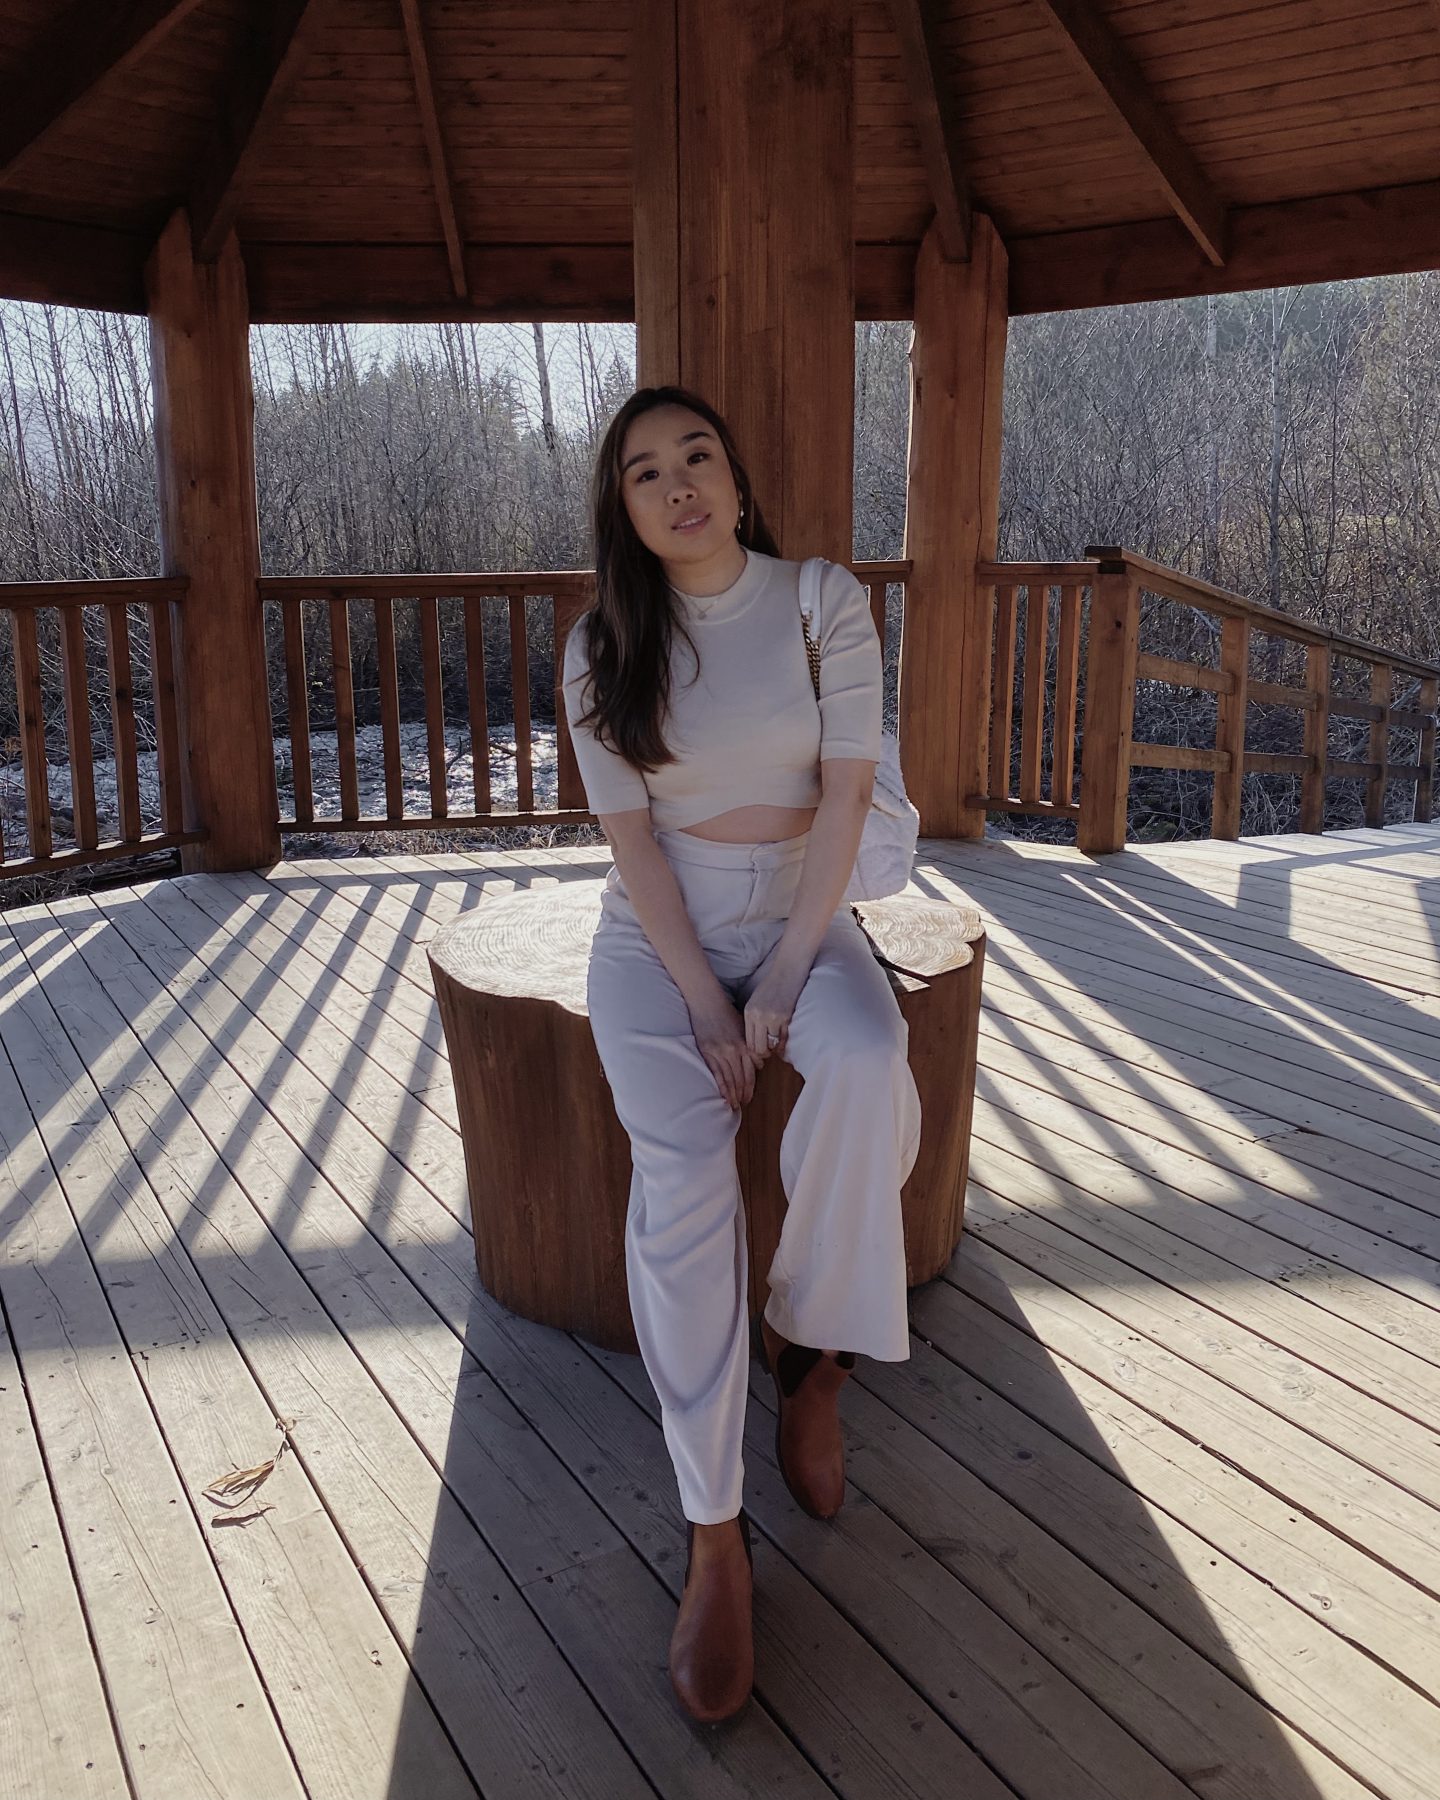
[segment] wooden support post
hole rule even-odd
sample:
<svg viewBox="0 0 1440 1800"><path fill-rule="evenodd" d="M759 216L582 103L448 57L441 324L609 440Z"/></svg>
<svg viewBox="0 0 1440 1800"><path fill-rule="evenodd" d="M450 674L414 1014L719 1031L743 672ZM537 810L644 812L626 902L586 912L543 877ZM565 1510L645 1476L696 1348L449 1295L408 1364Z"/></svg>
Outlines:
<svg viewBox="0 0 1440 1800"><path fill-rule="evenodd" d="M1077 847L1086 854L1104 854L1121 849L1126 841L1132 727L1139 629L1139 585L1126 564L1102 564L1093 581L1089 623L1086 684L1081 754L1081 789Z"/></svg>
<svg viewBox="0 0 1440 1800"><path fill-rule="evenodd" d="M1331 671L1331 649L1326 644L1307 645L1306 669L1306 689L1315 696L1314 705L1305 713L1303 751L1310 764L1302 780L1300 830L1305 833L1320 834L1324 828L1325 785L1328 763L1329 710Z"/></svg>
<svg viewBox="0 0 1440 1800"><path fill-rule="evenodd" d="M1370 723L1368 745L1368 761L1377 765L1377 773L1367 778L1364 802L1365 826L1372 828L1383 827L1388 776L1389 746L1389 712L1393 697L1393 673L1389 664L1377 661L1371 664L1369 701L1383 709L1382 716Z"/></svg>
<svg viewBox="0 0 1440 1800"><path fill-rule="evenodd" d="M1440 702L1440 677L1430 676L1422 680L1417 704L1420 711L1427 715L1426 723L1420 728L1418 760L1421 772L1417 780L1414 814L1416 822L1427 823L1433 820L1436 747L1436 712Z"/></svg>
<svg viewBox="0 0 1440 1800"><path fill-rule="evenodd" d="M985 810L979 799L988 791L993 586L976 581L976 564L997 556L1002 408L1007 321L1008 257L991 219L975 213L969 263L945 262L933 222L922 243L916 263L905 550L913 566L907 585L899 699L900 737L906 785L927 835L976 839L984 834Z"/></svg>
<svg viewBox="0 0 1440 1800"><path fill-rule="evenodd" d="M853 29L850 0L710 0L703 6L659 0L644 9L633 38L635 288L639 385L679 382L704 396L728 420L752 478L758 505L787 559L819 554L847 563L853 556L854 277L853 272Z"/></svg>
<svg viewBox="0 0 1440 1800"><path fill-rule="evenodd" d="M150 322L160 523L164 574L189 576L188 595L171 620L180 642L183 811L185 829L207 829L208 841L181 847L185 871L218 871L267 866L281 859L277 789L266 678L262 615L258 597L259 549L254 475L247 302L243 263L232 233L214 264L196 264L186 215L179 211L167 223L147 263L145 277Z"/></svg>
<svg viewBox="0 0 1440 1800"><path fill-rule="evenodd" d="M1246 616L1229 616L1222 620L1220 668L1228 683L1218 696L1216 750L1229 755L1228 767L1217 768L1214 778L1211 837L1232 840L1239 836L1245 760L1250 621Z"/></svg>

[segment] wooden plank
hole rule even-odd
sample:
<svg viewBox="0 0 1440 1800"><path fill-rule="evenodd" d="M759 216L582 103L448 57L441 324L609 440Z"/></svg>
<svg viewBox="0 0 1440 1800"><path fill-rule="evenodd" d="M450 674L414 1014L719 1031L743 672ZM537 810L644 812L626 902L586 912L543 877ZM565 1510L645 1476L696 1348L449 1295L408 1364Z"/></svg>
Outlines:
<svg viewBox="0 0 1440 1800"><path fill-rule="evenodd" d="M1130 767L1154 767L1207 770L1224 776L1231 768L1228 753L1213 748L1132 741L1128 759Z"/></svg>
<svg viewBox="0 0 1440 1800"><path fill-rule="evenodd" d="M1367 827L1381 827L1384 823L1389 773L1387 766L1389 750L1389 709L1392 697L1393 674L1390 665L1381 661L1371 662L1369 690L1371 705L1378 709L1378 716L1372 720L1369 733L1367 759L1375 771L1368 781L1364 798L1364 814ZM1338 703L1332 701L1331 712L1339 710Z"/></svg>
<svg viewBox="0 0 1440 1800"><path fill-rule="evenodd" d="M381 717L384 773L387 818L402 819L405 811L399 711L398 673L392 598L376 595L373 600L378 667L377 682Z"/></svg>
<svg viewBox="0 0 1440 1800"><path fill-rule="evenodd" d="M534 799L528 645L526 631L527 609L524 595L511 595L508 610L512 713L515 741L517 811L524 812L534 810Z"/></svg>
<svg viewBox="0 0 1440 1800"><path fill-rule="evenodd" d="M14 85L0 138L0 183L11 181L22 158L62 121L68 118L99 82L129 70L194 10L198 0L137 0L125 7L108 9L98 20L89 0L72 0L72 4L48 20L42 11L40 33L25 46L26 78Z"/></svg>
<svg viewBox="0 0 1440 1800"><path fill-rule="evenodd" d="M492 808L488 712L485 669L483 602L478 596L462 595L465 628L466 686L475 812L480 815ZM584 788L573 785L557 793L557 807L562 810L571 805L585 806ZM563 650L557 653L557 681L563 664ZM564 718L563 704L558 704L556 716L561 722ZM561 601L558 592L554 603L559 608ZM560 727L563 740L566 727ZM563 766L564 749L560 753Z"/></svg>
<svg viewBox="0 0 1440 1800"><path fill-rule="evenodd" d="M1009 583L996 583L994 589L994 648L991 666L993 670L989 735L989 795L1007 798L1011 792L1012 749L1018 604L1017 587Z"/></svg>
<svg viewBox="0 0 1440 1800"><path fill-rule="evenodd" d="M422 682L426 730L430 808L433 817L444 820L448 810L448 778L444 723L444 679L441 664L437 597L427 595L416 602L420 630ZM529 800L533 806L533 788Z"/></svg>
<svg viewBox="0 0 1440 1800"><path fill-rule="evenodd" d="M150 630L152 689L162 830L168 833L180 832L184 825L184 772L180 739L179 704L176 682L172 600L163 596L150 600L147 606Z"/></svg>
<svg viewBox="0 0 1440 1800"><path fill-rule="evenodd" d="M330 634L332 689L335 713L338 768L341 797L340 818L346 822L360 819L352 661L347 597L332 594L327 606Z"/></svg>
<svg viewBox="0 0 1440 1800"><path fill-rule="evenodd" d="M314 798L309 719L309 696L304 637L303 601L286 597L282 604L286 677L288 734L290 743L294 820L301 825L314 821Z"/></svg>
<svg viewBox="0 0 1440 1800"><path fill-rule="evenodd" d="M53 845L44 720L44 707L36 624L33 611L15 609L10 616L15 685L19 717L28 841L31 857L42 860L51 854Z"/></svg>
<svg viewBox="0 0 1440 1800"><path fill-rule="evenodd" d="M1079 584L1062 582L1060 586L1060 605L1050 799L1058 805L1078 805L1074 798L1075 726L1078 696L1081 590Z"/></svg>
<svg viewBox="0 0 1440 1800"><path fill-rule="evenodd" d="M6 1225L0 1288L53 1480L53 1493L126 1766L137 1795L190 1800L198 1792L237 1794L245 1787L302 1800L303 1790L211 1558L189 1488L181 1480L147 1399L148 1382L164 1372L178 1346L165 1345L142 1387L139 1352L133 1363L59 1184L88 1197L89 1221L134 1180L123 1158L107 1155L106 1115L93 1094L75 1094L55 1058L59 1048L29 1014L38 989L9 930L0 937L0 977L7 1058L0 1060L0 1130L20 1206ZM179 1276L175 1252L162 1244L149 1246Z"/></svg>
<svg viewBox="0 0 1440 1800"><path fill-rule="evenodd" d="M88 1074L112 1115L99 1128L112 1178L80 1223L165 1435L192 1494L238 1460L248 1465L276 1447L276 1409L263 1381L266 1358L294 1353L283 1341L256 1346L255 1295L267 1263L248 1202L228 1177L216 1178L213 1152L176 1092L160 1078L119 1007L76 946L102 965L117 954L113 938L97 956L96 943L106 929L93 907L71 902L61 924L38 908L10 915L16 938L45 987L23 997L76 1108ZM208 1542L311 1799L389 1795L396 1780L459 1799L474 1792L468 1775L442 1731L305 1468L310 1453L327 1454L304 1420L297 1427L295 1456L254 1499L235 1510L245 1526L227 1532L225 1515L208 1505ZM234 1339L206 1288L247 1296ZM191 1103L204 1085L204 1056L190 1077ZM202 1201L189 1171L211 1170ZM75 1318L71 1335L84 1345L90 1323ZM312 1344L302 1354L313 1363L321 1360ZM287 1263L274 1245L268 1261Z"/></svg>
<svg viewBox="0 0 1440 1800"><path fill-rule="evenodd" d="M0 1788L15 1800L48 1800L63 1793L81 1800L132 1800L83 1615L23 1378L3 1315L0 1310L0 1432L6 1446L0 1490L0 1563L5 1569L0 1629ZM25 1109L19 1095L9 1131L0 1119L0 1151L10 1193L18 1198L26 1191L9 1162ZM55 1179L49 1166L33 1171L32 1181ZM0 1080L14 1096L8 1069L0 1073Z"/></svg>
<svg viewBox="0 0 1440 1800"><path fill-rule="evenodd" d="M1412 1681L1433 1699L1437 1687L1436 1642L1429 1623L1437 1604L1405 1578L1248 1474L1271 1472L1263 1416L1247 1418L1220 1395L1208 1402L1203 1384L1188 1370L1189 1384L1171 1378L1163 1353L1066 1289L1032 1280L1024 1266L979 1238L970 1241L945 1279L927 1286L915 1299L916 1326L969 1374L1086 1454L1098 1455L1097 1435L1133 1491L1272 1586L1296 1606ZM1297 1472L1287 1464L1282 1481L1296 1480Z"/></svg>
<svg viewBox="0 0 1440 1800"><path fill-rule="evenodd" d="M1305 714L1305 753L1310 759L1310 768L1300 788L1300 832L1323 832L1325 828L1325 774L1330 756L1330 646L1326 644L1306 644L1305 649L1305 684L1316 700L1315 708Z"/></svg>
<svg viewBox="0 0 1440 1800"><path fill-rule="evenodd" d="M387 1194L381 1213L364 1204L365 1227L317 1173L294 1205L292 1172L268 1195L244 1172L254 1200L286 1237L331 1310L346 1321L380 1382L470 1515L463 1521L444 1498L439 1521L419 1537L451 1577L418 1614L425 1638L455 1630L445 1622L458 1607L488 1615L481 1603L506 1579L497 1569L465 1574L465 1565L490 1556L472 1519L498 1538L528 1601L614 1717L630 1751L664 1793L698 1780L700 1793L734 1799L777 1787L819 1800L822 1785L760 1704L748 1710L697 1770L692 1727L674 1705L660 1657L636 1658L633 1629L661 1644L669 1614L654 1577L629 1551L495 1385L459 1348L462 1338L483 1353L487 1370L513 1321L475 1285L472 1244L417 1182L394 1164L385 1145L404 1138L367 1110L365 1124L334 1102L334 1075L310 1076L292 1054L298 1033L284 1007L265 1009L278 1034L214 989L184 994L184 1011L195 1023L173 1052L182 1079L196 1027L225 1035L226 1057L243 1078L228 1110L252 1121L260 1098L277 1121L306 1120L307 1143L325 1142L325 1169L343 1182L340 1195ZM613 1738L550 1749L544 1765L495 1739L498 1721L477 1718L478 1654L497 1665L490 1687L523 1731L595 1735L593 1705L565 1692L557 1672L516 1672L518 1621L508 1614L489 1625L468 1666L450 1642L416 1654L430 1677L446 1686L442 1714L488 1793L650 1793ZM167 882L148 895L184 933L186 946L126 908L115 919L156 977L192 964L199 937L221 952L228 936L184 920L189 903ZM809 1642L782 1624L781 1657L796 1670L771 1677L784 1699L809 1708L798 1723L803 1734L830 1733L815 1753L830 1758L838 1735L855 1761L861 1735L838 1701L806 1696L797 1680ZM666 1452L655 1432L645 1451L648 1482L626 1481L625 1535L643 1518L646 1559ZM563 1462L608 1495L615 1451L600 1433ZM877 1688L884 1666L859 1640L847 1651L842 1622L823 1623L843 1658L861 1657L856 1693ZM353 1046L308 1006L306 1031L325 1061L354 1059ZM324 1404L346 1420L348 1405L364 1404L355 1432L363 1446L376 1442L363 1391L353 1399L326 1382ZM657 1574L678 1595L677 1527L667 1517ZM241 945L233 967L246 986L261 967ZM530 1356L520 1385L529 1417L538 1356ZM531 1327L539 1340L584 1360L560 1333ZM388 1492L403 1488L398 1469L376 1455ZM345 1506L341 1514L355 1533L367 1529L367 1513ZM249 1128L226 1138L229 1154L248 1154ZM395 1580L395 1603L409 1608L416 1582ZM389 1567L383 1556L367 1549L366 1566ZM237 1085L216 1062L220 1089ZM519 1634L533 1662L536 1636ZM410 1277L397 1280L393 1255ZM456 1404L457 1376L466 1404Z"/></svg>
<svg viewBox="0 0 1440 1800"><path fill-rule="evenodd" d="M1226 678L1226 688L1218 695L1215 746L1217 756L1212 806L1211 835L1220 839L1239 837L1246 758L1245 745L1248 702L1248 676L1250 653L1250 621L1246 618L1226 618L1221 623L1220 670Z"/></svg>
<svg viewBox="0 0 1440 1800"><path fill-rule="evenodd" d="M1420 709L1427 715L1420 732L1418 759L1421 771L1417 784L1414 806L1415 820L1427 823L1433 819L1437 728L1437 711L1440 707L1440 677L1431 676L1422 681L1419 700Z"/></svg>
<svg viewBox="0 0 1440 1800"><path fill-rule="evenodd" d="M127 841L138 839L144 831L140 813L133 679L129 639L128 610L124 600L105 604L104 619L113 752L115 766L120 839Z"/></svg>
<svg viewBox="0 0 1440 1800"><path fill-rule="evenodd" d="M94 848L98 842L89 705L89 696L83 616L78 608L62 609L59 616L62 636L62 688L71 784L73 831L77 848Z"/></svg>
<svg viewBox="0 0 1440 1800"><path fill-rule="evenodd" d="M1033 802L1040 800L1045 717L1046 664L1049 604L1048 585L1033 582L1027 589L1026 632L1023 680L1020 799Z"/></svg>
<svg viewBox="0 0 1440 1800"><path fill-rule="evenodd" d="M1153 680L1197 690L1210 691L1223 694L1229 691L1230 679L1225 671L1190 662L1160 657L1142 653L1137 656L1136 680Z"/></svg>
<svg viewBox="0 0 1440 1800"><path fill-rule="evenodd" d="M575 1484L461 1348L466 1310L474 1305L473 1255L464 1236L411 1181L405 1188L379 1140L354 1117L326 1121L326 1169L340 1187L299 1158L284 1125L343 1110L246 1010L230 1018L235 995L190 996L180 1018L165 981L194 957L148 908L132 900L111 918L137 955L122 962L139 1022L168 1017L164 1065L259 1212L241 1236L246 1262L229 1285L227 1304L270 1322L254 1339L267 1381L305 1400L316 1452L317 1480L476 1781L487 1793L650 1794L651 1788L553 1642L552 1633L619 1717L635 1672L586 1637L574 1579L613 1554L619 1540L576 1497ZM647 1759L660 1747L672 1766L692 1745L688 1724L672 1705L661 1666L651 1665L644 1683L646 1704L625 1721ZM428 1272L415 1286L366 1230L358 1200L378 1180ZM783 1779L797 1760L761 1714L739 1731L733 1763L754 1764L759 1786ZM609 1579L610 1596L654 1624L653 1580L632 1561L633 1576ZM451 1320L441 1327L428 1297L437 1283L452 1295ZM167 891L166 910L183 931L188 902ZM712 1792L740 1796L744 1781L715 1779ZM198 934L220 949L224 937L203 923ZM225 1034L228 1068L212 1045L217 1031ZM200 1080L187 1073L198 1057L207 1066ZM316 1292L306 1295L292 1256Z"/></svg>
<svg viewBox="0 0 1440 1800"><path fill-rule="evenodd" d="M1247 1800L1258 1794L1307 1800L1368 1791L1256 1699L1232 1649L1218 1640L1214 1595L1202 1600L1178 1571L1164 1543L1151 1538L1150 1553L1114 1570L1095 1568L1095 1543L1117 1534L1143 1532L1148 1521L1119 1485L1107 1484L1107 1504L1075 1491L1080 1470L1060 1452L1037 1457L1034 1434L1002 1398L957 1377L952 1367L917 1335L908 1363L868 1365L848 1386L845 1406L851 1425L846 1459L857 1485L999 1609L1022 1611L1034 1622L1025 1629L1137 1738L1176 1771L1203 1771L1212 1793ZM1197 1653L1186 1637L1202 1637L1212 1655ZM1249 1635L1226 1608L1236 1638ZM993 1433L987 1423L992 1407L1002 1423ZM1057 1460L1052 1492L1042 1491Z"/></svg>

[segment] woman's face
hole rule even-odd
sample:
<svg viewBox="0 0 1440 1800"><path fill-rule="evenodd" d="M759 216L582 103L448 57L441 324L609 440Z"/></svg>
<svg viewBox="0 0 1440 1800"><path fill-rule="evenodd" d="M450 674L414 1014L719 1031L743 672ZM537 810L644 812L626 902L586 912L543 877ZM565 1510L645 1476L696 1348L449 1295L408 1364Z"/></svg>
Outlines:
<svg viewBox="0 0 1440 1800"><path fill-rule="evenodd" d="M639 415L629 426L620 450L620 484L624 504L640 540L666 564L693 571L733 562L739 548L735 533L739 518L740 498L723 446L704 418L686 407L665 404Z"/></svg>

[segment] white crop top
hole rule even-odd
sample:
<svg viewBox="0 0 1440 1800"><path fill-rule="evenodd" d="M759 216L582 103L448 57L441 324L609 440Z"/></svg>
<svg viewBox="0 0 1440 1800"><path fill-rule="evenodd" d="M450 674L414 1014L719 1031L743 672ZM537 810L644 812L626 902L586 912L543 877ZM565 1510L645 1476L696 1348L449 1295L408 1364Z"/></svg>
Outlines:
<svg viewBox="0 0 1440 1800"><path fill-rule="evenodd" d="M745 570L732 586L716 596L692 596L674 588L700 656L699 675L689 646L677 630L672 643L670 708L662 731L677 760L647 775L575 721L588 706L587 613L575 622L567 641L562 671L566 714L589 807L596 815L649 807L654 827L666 831L700 823L737 806L760 803L805 809L820 804L820 761L832 758L879 760L882 724L882 653L865 588L843 564L825 564L817 616L810 630L821 651L819 706L815 700L799 612L799 564L747 549Z"/></svg>

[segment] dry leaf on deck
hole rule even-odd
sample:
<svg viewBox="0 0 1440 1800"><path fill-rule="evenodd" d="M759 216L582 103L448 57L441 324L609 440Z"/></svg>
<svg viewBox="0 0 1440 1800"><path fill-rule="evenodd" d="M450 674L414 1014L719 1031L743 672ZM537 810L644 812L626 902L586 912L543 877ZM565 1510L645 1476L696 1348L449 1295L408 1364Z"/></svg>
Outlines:
<svg viewBox="0 0 1440 1800"><path fill-rule="evenodd" d="M210 1482L201 1492L202 1496L217 1505L235 1506L249 1501L260 1487L271 1475L291 1442L290 1433L294 1423L292 1419L276 1419L276 1427L283 1435L276 1454L262 1463L246 1469L235 1468Z"/></svg>

